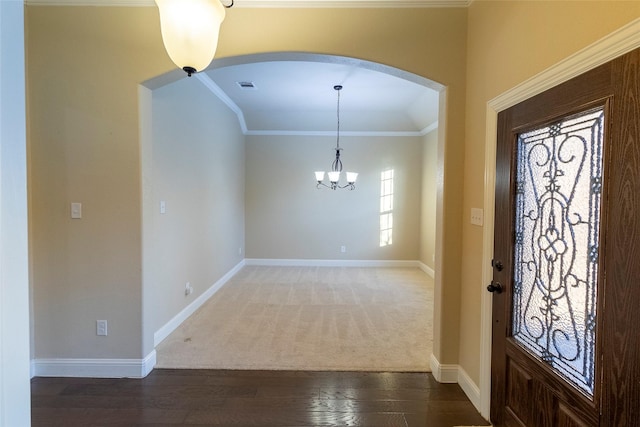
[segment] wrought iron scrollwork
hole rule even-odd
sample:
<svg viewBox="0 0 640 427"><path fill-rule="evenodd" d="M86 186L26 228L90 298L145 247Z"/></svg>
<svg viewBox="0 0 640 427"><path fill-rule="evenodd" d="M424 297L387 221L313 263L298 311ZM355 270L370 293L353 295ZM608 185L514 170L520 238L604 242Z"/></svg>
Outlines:
<svg viewBox="0 0 640 427"><path fill-rule="evenodd" d="M561 375L588 395L593 395L595 377L594 366L600 211L600 197L602 185L602 154L604 115L603 107L518 135L514 282L513 289L513 335L517 342L534 355L550 365Z"/></svg>

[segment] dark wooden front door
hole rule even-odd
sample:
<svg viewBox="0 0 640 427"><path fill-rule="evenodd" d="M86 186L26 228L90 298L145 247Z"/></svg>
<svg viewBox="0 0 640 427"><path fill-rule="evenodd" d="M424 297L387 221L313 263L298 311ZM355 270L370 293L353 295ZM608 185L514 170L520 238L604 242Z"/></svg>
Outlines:
<svg viewBox="0 0 640 427"><path fill-rule="evenodd" d="M502 112L498 116L495 235L493 281L488 289L493 292L491 421L497 426L640 426L640 49L625 55Z"/></svg>

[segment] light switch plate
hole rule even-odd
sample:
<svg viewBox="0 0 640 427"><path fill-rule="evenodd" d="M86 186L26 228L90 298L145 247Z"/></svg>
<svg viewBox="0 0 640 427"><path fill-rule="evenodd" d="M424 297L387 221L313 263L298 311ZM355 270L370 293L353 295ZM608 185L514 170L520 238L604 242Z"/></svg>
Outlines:
<svg viewBox="0 0 640 427"><path fill-rule="evenodd" d="M471 216L470 221L472 225L483 226L483 209L475 208L471 208Z"/></svg>
<svg viewBox="0 0 640 427"><path fill-rule="evenodd" d="M74 219L81 219L82 217L82 204L80 203L71 203L71 218Z"/></svg>
<svg viewBox="0 0 640 427"><path fill-rule="evenodd" d="M97 320L96 323L96 334L99 336L107 336L108 334L108 325L107 320Z"/></svg>

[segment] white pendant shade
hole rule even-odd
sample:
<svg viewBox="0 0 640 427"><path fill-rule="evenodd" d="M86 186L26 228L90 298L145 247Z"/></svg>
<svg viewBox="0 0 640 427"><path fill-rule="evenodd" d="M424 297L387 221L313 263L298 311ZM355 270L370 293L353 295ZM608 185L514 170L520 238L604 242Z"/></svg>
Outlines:
<svg viewBox="0 0 640 427"><path fill-rule="evenodd" d="M348 184L349 183L355 183L357 179L358 173L356 172L347 172L346 175Z"/></svg>
<svg viewBox="0 0 640 427"><path fill-rule="evenodd" d="M174 63L182 69L191 68L198 72L206 69L214 57L217 47L220 26L225 16L225 9L219 0L155 0L160 12L161 30L164 44L168 54Z"/></svg>
<svg viewBox="0 0 640 427"><path fill-rule="evenodd" d="M339 181L340 173L339 171L332 171L328 172L329 181L333 183L337 182Z"/></svg>
<svg viewBox="0 0 640 427"><path fill-rule="evenodd" d="M316 180L319 182L323 181L324 179L325 172L323 171L316 171L315 174Z"/></svg>

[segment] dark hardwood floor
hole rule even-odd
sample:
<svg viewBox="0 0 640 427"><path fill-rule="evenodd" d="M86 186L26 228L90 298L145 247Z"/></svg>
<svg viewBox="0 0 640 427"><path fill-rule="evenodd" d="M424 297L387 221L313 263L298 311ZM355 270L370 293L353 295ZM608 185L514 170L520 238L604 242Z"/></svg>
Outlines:
<svg viewBox="0 0 640 427"><path fill-rule="evenodd" d="M460 425L487 425L457 384L438 384L430 373L312 372L286 371L157 370L142 379L33 378L32 383L32 426L133 426L137 425L170 426L298 426L411 426L448 427Z"/></svg>

